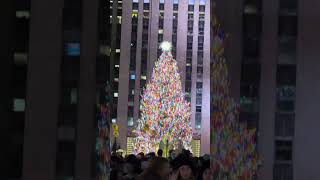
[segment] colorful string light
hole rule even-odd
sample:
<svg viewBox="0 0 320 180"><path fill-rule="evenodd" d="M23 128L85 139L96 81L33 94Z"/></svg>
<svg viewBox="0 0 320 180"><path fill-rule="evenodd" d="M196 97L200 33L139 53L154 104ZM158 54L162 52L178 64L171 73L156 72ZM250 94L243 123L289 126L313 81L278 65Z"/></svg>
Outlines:
<svg viewBox="0 0 320 180"><path fill-rule="evenodd" d="M108 118L110 111L109 99L108 95L109 89L107 86L103 95L103 99L98 106L98 111L97 116L98 124L97 122L98 129L96 141L97 166L97 179L100 180L108 180L109 176L110 166L110 138L109 140L110 132L110 124Z"/></svg>

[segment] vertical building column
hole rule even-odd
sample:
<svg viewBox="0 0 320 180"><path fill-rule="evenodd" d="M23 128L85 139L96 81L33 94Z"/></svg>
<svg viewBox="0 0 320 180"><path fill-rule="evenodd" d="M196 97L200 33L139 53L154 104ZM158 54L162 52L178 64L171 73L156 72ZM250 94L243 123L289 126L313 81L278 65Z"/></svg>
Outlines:
<svg viewBox="0 0 320 180"><path fill-rule="evenodd" d="M198 46L199 26L199 0L197 2L196 0L194 4L193 19L193 32L192 56L192 73L191 92L191 110L192 114L191 117L191 121L193 132L194 132L198 133L199 131L200 130L196 129L195 117L196 111L196 97L197 93L196 92L197 76L198 56ZM185 38L187 39L187 33ZM183 81L187 80L185 79L181 80ZM188 19L186 22L188 23Z"/></svg>
<svg viewBox="0 0 320 180"><path fill-rule="evenodd" d="M0 60L1 58L0 67L0 80L1 84L0 93L0 114L1 120L0 133L0 137L1 142L5 145L0 152L0 157L4 162L0 166L0 171L4 173L0 175L0 179L3 178L5 179L7 175L6 175L9 171L8 162L13 160L9 157L10 151L10 131L9 133L10 116L11 110L10 112L11 98L12 79L13 55L14 36L15 28L14 26L15 20L14 2L11 0L6 0L0 7L2 14L0 17L1 22L4 26L0 30L0 37L1 41L0 48Z"/></svg>
<svg viewBox="0 0 320 180"><path fill-rule="evenodd" d="M51 180L55 180L56 172L56 154L57 128L60 87L60 69L62 54L62 0L52 1L35 0L31 2L31 11L32 17L30 23L30 38L27 87L27 98L25 130L24 141L23 168L23 180L29 180L42 179Z"/></svg>
<svg viewBox="0 0 320 180"><path fill-rule="evenodd" d="M78 116L78 120L76 134L76 147L75 170L75 180L86 180L93 179L91 177L92 173L91 173L93 162L92 160L94 151L95 131L94 125L95 117L96 77L96 62L97 50L98 16L98 0L82 0L83 5L82 12L82 27L81 42L80 65L79 95Z"/></svg>
<svg viewBox="0 0 320 180"><path fill-rule="evenodd" d="M274 130L276 106L276 80L277 60L278 54L277 50L278 38L277 32L278 26L278 0L272 0L270 1L263 1L263 16L261 56L261 72L260 91L259 124L258 143L258 147L259 153L263 161L262 167L259 172L259 179L264 180L268 180L273 179L274 150Z"/></svg>
<svg viewBox="0 0 320 180"><path fill-rule="evenodd" d="M119 136L117 139L117 141L123 150L126 146L127 129L128 121L127 113L128 115L128 99L129 79L129 75L130 55L131 31L132 27L131 23L132 19L131 15L132 7L132 0L126 0L122 2L122 17L121 40L120 62L119 79L119 94L118 98L117 117L117 123L119 127Z"/></svg>
<svg viewBox="0 0 320 180"><path fill-rule="evenodd" d="M158 0L150 0L150 12L149 25L148 44L148 62L147 69L148 67L147 76L147 80L150 80L151 78L154 65L155 62L158 58L158 51L159 47L158 44L158 40L159 20L159 5L160 1Z"/></svg>
<svg viewBox="0 0 320 180"><path fill-rule="evenodd" d="M143 10L143 1L139 1L138 21L137 39L136 46L136 78L135 85L134 104L134 123L136 124L139 117L140 101L140 94L142 90L140 86L141 76L141 59L142 41L143 23L143 15L144 17Z"/></svg>
<svg viewBox="0 0 320 180"><path fill-rule="evenodd" d="M188 12L188 0L179 0L178 17L177 37L176 57L176 59L178 63L179 72L181 72L182 90L185 91L186 68L186 57L187 41L186 34L187 36L187 32Z"/></svg>
<svg viewBox="0 0 320 180"><path fill-rule="evenodd" d="M173 21L173 1L171 0L172 1L165 0L164 3L164 33L163 40L166 41L172 42L172 37Z"/></svg>
<svg viewBox="0 0 320 180"><path fill-rule="evenodd" d="M210 154L210 101L210 14L210 1L207 0L205 6L206 6L205 11L205 18L204 47L203 68L203 86L202 105L202 111L201 132L201 155L208 154Z"/></svg>
<svg viewBox="0 0 320 180"><path fill-rule="evenodd" d="M320 98L319 94L320 90L320 85L319 81L320 73L320 63L319 59L320 55L319 48L320 37L319 33L320 31L319 18L320 14L319 10L320 6L320 1L314 0L305 1L300 0L298 4L298 18L297 63L296 100L295 134L294 137L293 156L294 180L306 179L315 180L320 178L319 163L320 159L319 154L320 150L319 137L319 128L320 124L319 119Z"/></svg>

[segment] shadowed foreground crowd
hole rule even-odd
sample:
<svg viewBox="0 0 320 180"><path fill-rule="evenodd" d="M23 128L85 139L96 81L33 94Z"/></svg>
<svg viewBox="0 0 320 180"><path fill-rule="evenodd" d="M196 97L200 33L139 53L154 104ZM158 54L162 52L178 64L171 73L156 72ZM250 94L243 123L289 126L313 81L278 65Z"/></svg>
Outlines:
<svg viewBox="0 0 320 180"><path fill-rule="evenodd" d="M115 155L111 156L111 170L110 179L113 180L212 180L213 178L210 168L210 161L208 156L201 157L199 158L193 157L191 153L187 150L183 150L180 154L176 156L174 151L171 150L169 158L162 157L162 150L158 150L157 155L154 153L150 153L146 155L142 153L135 155L129 155L125 158Z"/></svg>

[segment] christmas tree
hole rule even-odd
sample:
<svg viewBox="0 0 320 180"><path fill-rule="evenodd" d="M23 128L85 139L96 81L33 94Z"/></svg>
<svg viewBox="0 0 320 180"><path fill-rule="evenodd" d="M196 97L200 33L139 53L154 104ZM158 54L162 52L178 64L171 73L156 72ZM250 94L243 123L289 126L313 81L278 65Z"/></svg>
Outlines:
<svg viewBox="0 0 320 180"><path fill-rule="evenodd" d="M176 149L180 146L182 146L186 149L191 150L191 145L192 133L190 117L191 115L190 103L185 100L180 77L178 70L177 62L173 58L171 51L171 44L168 42L164 42L160 45L163 51L158 61L155 62L155 65L151 79L147 84L143 91L140 109L141 115L138 121L138 124L135 133L136 133L136 137L134 141L134 153L144 152L145 153L154 152L158 149L160 144L165 144L165 147L172 149Z"/></svg>
<svg viewBox="0 0 320 180"><path fill-rule="evenodd" d="M226 59L223 55L224 51L224 44L227 36L217 22L217 18L213 16L213 32L212 36L213 40L212 51L212 55L213 62L211 65L211 75L212 73L211 84L212 101L211 108L211 150L212 160L211 164L215 177L214 179L253 179L256 175L258 168L258 158L255 139L256 139L256 129L252 129L248 130L245 124L239 122L240 105L230 96L230 89L229 72Z"/></svg>

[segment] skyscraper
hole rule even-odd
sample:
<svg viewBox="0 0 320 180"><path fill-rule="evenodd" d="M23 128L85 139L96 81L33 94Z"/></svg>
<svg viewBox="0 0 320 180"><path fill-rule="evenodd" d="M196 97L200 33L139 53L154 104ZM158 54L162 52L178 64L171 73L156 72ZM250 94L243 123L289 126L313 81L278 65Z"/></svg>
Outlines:
<svg viewBox="0 0 320 180"><path fill-rule="evenodd" d="M210 73L209 69L210 59L210 1L204 0L131 0L129 1L117 1L117 17L112 17L112 21L116 21L119 23L116 36L111 36L115 39L121 36L121 40L116 42L121 46L116 51L115 62L114 66L119 70L115 75L114 80L118 85L118 91L114 91L114 102L117 102L117 111L113 115L113 121L118 123L120 135L118 141L122 149L130 151L130 139L133 138L132 132L139 116L140 92L150 78L154 64L161 52L159 46L162 41L170 41L173 45L173 54L177 61L181 75L184 92L187 94L186 99L192 103L192 125L194 132L194 141L199 147L201 154L209 153L210 93Z"/></svg>

